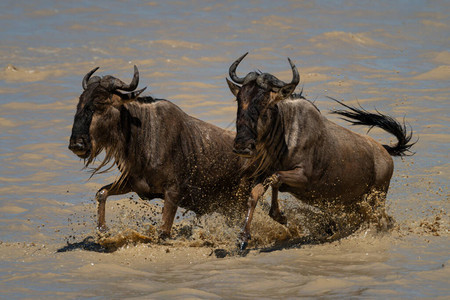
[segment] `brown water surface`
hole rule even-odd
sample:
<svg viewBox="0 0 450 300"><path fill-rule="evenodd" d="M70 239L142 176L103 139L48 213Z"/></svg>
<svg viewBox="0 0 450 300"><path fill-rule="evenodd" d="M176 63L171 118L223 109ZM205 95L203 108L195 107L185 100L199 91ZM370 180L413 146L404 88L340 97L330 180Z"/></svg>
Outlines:
<svg viewBox="0 0 450 300"><path fill-rule="evenodd" d="M86 2L37 0L33 1L1 1L0 6L0 150L0 298L168 298L183 299L336 297L351 298L448 298L450 294L449 188L450 114L450 8L448 1L304 1L104 1ZM160 245L152 238L160 220L161 201L146 202L131 194L111 198L107 205L107 221L114 233L101 241L104 248L96 243L94 194L118 175L114 172L96 176L88 181L89 172L82 169L82 162L67 149L73 117L84 74L98 65L102 75L111 74L126 81L131 79L133 64L138 65L141 74L140 87L147 86L150 95L171 100L191 115L225 128L234 129L236 105L225 83L229 65L247 50L251 53L238 68L239 76L256 69L272 73L287 82L291 75L286 57L293 59L299 69L304 93L330 118L347 127L345 123L327 112L337 106L325 95L379 111L407 121L418 140L413 157L395 158L395 170L387 201L387 212L397 221L393 231L380 233L368 225L342 240L318 243L307 239L307 235L319 235L324 228L319 213L303 206L289 195L280 196L290 221L289 227L278 225L268 217L265 205L259 205L253 229L252 249L244 258L233 252L240 222L232 223L215 214L198 218L180 210L174 229L174 239ZM369 134L384 144L392 141L393 137L374 129ZM230 255L217 259L217 248ZM364 134L368 128L351 128Z"/></svg>

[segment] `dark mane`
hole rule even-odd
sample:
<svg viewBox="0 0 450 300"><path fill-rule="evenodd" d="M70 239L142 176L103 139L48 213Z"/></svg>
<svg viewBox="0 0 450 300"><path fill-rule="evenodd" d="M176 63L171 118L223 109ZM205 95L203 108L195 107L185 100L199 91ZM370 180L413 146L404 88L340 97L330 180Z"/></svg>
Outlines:
<svg viewBox="0 0 450 300"><path fill-rule="evenodd" d="M142 96L144 97L139 97L135 100L138 102L144 104L149 103L153 103L158 101L165 100L163 99L154 98L150 96Z"/></svg>
<svg viewBox="0 0 450 300"><path fill-rule="evenodd" d="M302 89L299 93L295 93L291 94L291 96L287 99L294 100L298 100L300 99L305 100L309 102L320 112L320 111L313 101L310 100L303 96L303 87Z"/></svg>
<svg viewBox="0 0 450 300"><path fill-rule="evenodd" d="M289 97L289 99L294 100L298 99L302 99L307 100L303 95L303 89L298 93L292 93Z"/></svg>

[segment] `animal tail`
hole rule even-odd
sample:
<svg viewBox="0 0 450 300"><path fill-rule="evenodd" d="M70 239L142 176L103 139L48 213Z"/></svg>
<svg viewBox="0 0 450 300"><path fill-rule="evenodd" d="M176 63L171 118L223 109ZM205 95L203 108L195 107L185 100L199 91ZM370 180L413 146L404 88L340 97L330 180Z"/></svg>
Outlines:
<svg viewBox="0 0 450 300"><path fill-rule="evenodd" d="M330 112L344 117L340 118L354 125L363 125L370 126L369 130L374 127L378 127L395 136L398 140L397 144L393 146L387 145L383 145L390 155L395 156L406 156L415 154L409 150L417 141L411 143L412 135L412 130L408 131L404 121L403 125L393 118L377 111L374 113L369 112L361 107L358 108L347 105L334 98L327 97L337 102L349 110L333 110Z"/></svg>

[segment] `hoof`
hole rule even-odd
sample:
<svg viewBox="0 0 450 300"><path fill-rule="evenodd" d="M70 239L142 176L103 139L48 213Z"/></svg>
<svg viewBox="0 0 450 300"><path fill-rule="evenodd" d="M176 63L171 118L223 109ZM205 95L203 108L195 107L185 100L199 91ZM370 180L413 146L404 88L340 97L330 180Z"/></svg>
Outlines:
<svg viewBox="0 0 450 300"><path fill-rule="evenodd" d="M275 215L271 213L269 213L269 216L274 220L282 225L287 225L287 218L283 212L278 213L280 214Z"/></svg>
<svg viewBox="0 0 450 300"><path fill-rule="evenodd" d="M288 221L286 216L283 213L276 219L275 220L282 225L287 225L287 221Z"/></svg>
<svg viewBox="0 0 450 300"><path fill-rule="evenodd" d="M248 241L251 239L251 235L249 234L241 233L237 241L237 245L238 247L241 251L245 250L248 245Z"/></svg>
<svg viewBox="0 0 450 300"><path fill-rule="evenodd" d="M104 224L102 225L97 226L97 230L101 233L103 234L108 232L109 230L109 228Z"/></svg>
<svg viewBox="0 0 450 300"><path fill-rule="evenodd" d="M246 241L242 241L237 245L239 246L239 250L242 251L243 251L247 248L248 244L248 242Z"/></svg>
<svg viewBox="0 0 450 300"><path fill-rule="evenodd" d="M170 237L170 233L164 232L160 232L158 236L159 240L159 242L163 242L169 239Z"/></svg>

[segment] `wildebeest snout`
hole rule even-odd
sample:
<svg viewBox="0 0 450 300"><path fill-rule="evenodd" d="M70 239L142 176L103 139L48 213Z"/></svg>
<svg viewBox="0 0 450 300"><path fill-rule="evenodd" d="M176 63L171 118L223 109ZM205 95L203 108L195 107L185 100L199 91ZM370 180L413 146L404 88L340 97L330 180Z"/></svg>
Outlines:
<svg viewBox="0 0 450 300"><path fill-rule="evenodd" d="M84 138L82 137L70 137L70 142L68 147L73 153L82 158L86 158L89 154L89 148L88 144Z"/></svg>
<svg viewBox="0 0 450 300"><path fill-rule="evenodd" d="M255 149L255 144L254 140L248 140L244 142L240 142L236 141L234 142L233 151L234 153L244 157L250 157L252 156Z"/></svg>

